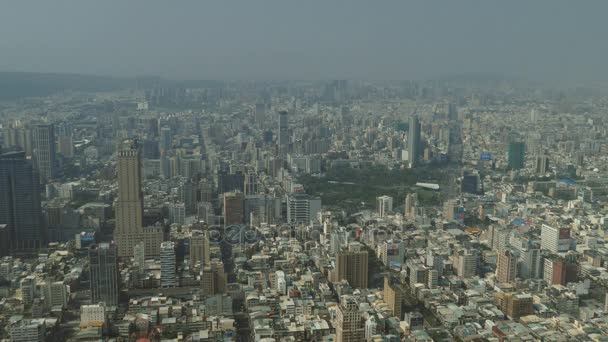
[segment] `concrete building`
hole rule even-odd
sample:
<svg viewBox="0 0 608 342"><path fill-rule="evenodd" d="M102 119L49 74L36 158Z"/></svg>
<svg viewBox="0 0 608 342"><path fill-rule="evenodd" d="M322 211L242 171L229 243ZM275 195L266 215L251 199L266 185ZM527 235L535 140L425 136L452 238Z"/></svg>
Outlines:
<svg viewBox="0 0 608 342"><path fill-rule="evenodd" d="M381 196L376 198L377 206L377 212L380 217L384 217L393 210L393 198L389 196Z"/></svg>
<svg viewBox="0 0 608 342"><path fill-rule="evenodd" d="M190 239L190 248L189 261L192 268L199 263L203 268L203 265L208 265L210 261L210 249L208 231L194 231Z"/></svg>
<svg viewBox="0 0 608 342"><path fill-rule="evenodd" d="M92 303L103 302L107 305L117 305L119 297L119 280L117 246L113 243L100 243L102 244L92 246L89 250L90 268L90 282Z"/></svg>
<svg viewBox="0 0 608 342"><path fill-rule="evenodd" d="M125 148L118 152L117 163L118 187L118 198L115 203L116 211L116 226L114 235L118 250L118 256L122 258L128 258L133 256L134 246L144 240L146 256L158 256L160 253L159 247L163 239L163 233L161 228L157 227L143 227L143 203L142 182L142 171L140 151L139 146L133 142L126 142Z"/></svg>
<svg viewBox="0 0 608 342"><path fill-rule="evenodd" d="M321 199L302 193L292 193L286 196L287 206L287 222L293 224L307 224L316 219L318 213L321 209Z"/></svg>
<svg viewBox="0 0 608 342"><path fill-rule="evenodd" d="M334 278L334 282L338 282L342 280L347 280L350 285L354 288L367 288L368 280L368 252L364 250L361 244L357 243L350 243L348 250L339 252L336 256L336 264Z"/></svg>
<svg viewBox="0 0 608 342"><path fill-rule="evenodd" d="M176 268L175 247L174 243L170 241L162 242L160 249L161 277L161 287L174 287L177 285L176 276Z"/></svg>
<svg viewBox="0 0 608 342"><path fill-rule="evenodd" d="M80 306L80 326L88 326L90 325L97 326L100 324L105 324L106 317L105 314L105 304L99 303L100 304L84 305Z"/></svg>
<svg viewBox="0 0 608 342"><path fill-rule="evenodd" d="M507 248L501 250L498 252L496 272L496 278L497 282L502 283L514 283L516 278L518 257L517 253L513 250Z"/></svg>
<svg viewBox="0 0 608 342"><path fill-rule="evenodd" d="M343 296L336 312L335 326L336 332L336 342L360 342L364 340L365 336L365 321L361 316L358 305L353 297L349 296Z"/></svg>
<svg viewBox="0 0 608 342"><path fill-rule="evenodd" d="M223 200L223 207L224 221L225 225L244 224L244 197L242 193L238 192L230 192L228 193L224 193Z"/></svg>
<svg viewBox="0 0 608 342"><path fill-rule="evenodd" d="M395 284L389 276L385 276L384 281L384 287L383 294L384 300L388 307L392 312L394 316L400 319L402 318L402 292L399 284Z"/></svg>

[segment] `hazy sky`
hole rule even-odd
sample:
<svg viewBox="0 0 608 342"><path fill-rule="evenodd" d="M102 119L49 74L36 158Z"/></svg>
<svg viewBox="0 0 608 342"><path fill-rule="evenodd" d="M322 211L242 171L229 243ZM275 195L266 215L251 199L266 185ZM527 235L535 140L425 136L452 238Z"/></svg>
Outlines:
<svg viewBox="0 0 608 342"><path fill-rule="evenodd" d="M0 71L17 71L70 72L109 75L154 75L185 79L397 79L429 78L472 72L495 72L532 78L569 79L608 79L608 0L573 1L559 0L423 0L419 1L375 0L306 0L136 1L132 0L68 1L15 1L0 1Z"/></svg>

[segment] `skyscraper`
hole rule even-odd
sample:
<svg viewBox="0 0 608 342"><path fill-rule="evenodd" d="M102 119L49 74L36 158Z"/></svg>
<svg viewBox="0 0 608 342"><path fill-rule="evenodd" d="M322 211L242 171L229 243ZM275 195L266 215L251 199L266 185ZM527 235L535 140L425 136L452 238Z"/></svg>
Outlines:
<svg viewBox="0 0 608 342"><path fill-rule="evenodd" d="M287 111L280 111L278 114L278 138L279 154L282 156L286 156L289 142L288 121L288 115Z"/></svg>
<svg viewBox="0 0 608 342"><path fill-rule="evenodd" d="M54 177L56 173L56 152L55 145L56 147L54 128L53 124L40 124L35 127L33 132L34 152L36 166L39 172L40 182L43 184Z"/></svg>
<svg viewBox="0 0 608 342"><path fill-rule="evenodd" d="M207 295L222 294L226 292L226 285L227 281L223 262L216 259L214 259L207 265L201 268L201 280L202 294Z"/></svg>
<svg viewBox="0 0 608 342"><path fill-rule="evenodd" d="M233 192L229 193L224 193L224 221L225 225L240 224L244 223L244 198L241 192Z"/></svg>
<svg viewBox="0 0 608 342"><path fill-rule="evenodd" d="M92 301L94 303L103 302L107 305L117 305L119 296L119 278L117 256L117 249L115 243L102 243L98 245L94 245L89 249L90 269L90 282Z"/></svg>
<svg viewBox="0 0 608 342"><path fill-rule="evenodd" d="M514 283L516 277L518 256L515 251L507 248L499 251L497 261L496 276L497 282L502 283Z"/></svg>
<svg viewBox="0 0 608 342"><path fill-rule="evenodd" d="M175 246L173 242L169 241L164 241L166 242L162 242L160 249L161 273L161 287L174 287L177 285L176 278L176 271L175 273L176 265Z"/></svg>
<svg viewBox="0 0 608 342"><path fill-rule="evenodd" d="M390 275L386 275L384 279L384 287L383 292L384 300L390 310L392 311L393 315L400 319L402 318L401 316L402 307L401 309L402 301L402 295L401 290L398 284L394 284L391 280Z"/></svg>
<svg viewBox="0 0 608 342"><path fill-rule="evenodd" d="M355 300L354 297L346 295L341 298L341 301L336 312L336 322L335 326L336 330L336 342L359 342L365 340L365 322L360 313L358 305Z"/></svg>
<svg viewBox="0 0 608 342"><path fill-rule="evenodd" d="M264 103L256 103L255 106L255 111L254 115L256 124L261 128L264 124L266 111L266 107Z"/></svg>
<svg viewBox="0 0 608 342"><path fill-rule="evenodd" d="M202 268L203 265L208 265L210 261L210 249L208 231L194 231L190 239L190 262L191 268L199 262Z"/></svg>
<svg viewBox="0 0 608 342"><path fill-rule="evenodd" d="M165 126L161 128L160 133L160 149L161 153L163 153L172 148L172 136L170 127Z"/></svg>
<svg viewBox="0 0 608 342"><path fill-rule="evenodd" d="M508 157L508 165L510 169L517 170L524 168L525 154L525 146L523 142L512 142L509 144Z"/></svg>
<svg viewBox="0 0 608 342"><path fill-rule="evenodd" d="M163 233L161 228L157 227L143 227L143 194L141 190L142 181L140 149L135 142L128 142L127 147L118 152L117 163L118 187L118 198L115 204L116 208L116 225L114 234L117 245L119 257L129 257L133 256L134 246L143 240L145 244L145 251L147 256L159 255L159 246L163 239Z"/></svg>
<svg viewBox="0 0 608 342"><path fill-rule="evenodd" d="M537 155L535 161L535 170L537 174L543 175L549 172L549 159L548 155Z"/></svg>
<svg viewBox="0 0 608 342"><path fill-rule="evenodd" d="M380 217L384 217L390 212L392 212L393 208L393 198L389 196L379 196L381 197L377 197L377 208L378 214Z"/></svg>
<svg viewBox="0 0 608 342"><path fill-rule="evenodd" d="M416 215L417 193L408 193L406 196L405 202L404 213L405 217L409 219L413 219L417 216Z"/></svg>
<svg viewBox="0 0 608 342"><path fill-rule="evenodd" d="M412 115L409 120L408 148L410 167L415 167L418 163L420 159L421 139L421 130L420 123L417 116L415 115Z"/></svg>
<svg viewBox="0 0 608 342"><path fill-rule="evenodd" d="M246 196L249 195L253 195L257 194L259 185L257 173L251 170L244 175L244 187L243 191Z"/></svg>
<svg viewBox="0 0 608 342"><path fill-rule="evenodd" d="M309 195L304 193L291 193L286 196L287 208L287 222L294 224L302 223L307 224L316 218L317 214L321 209L321 199Z"/></svg>
<svg viewBox="0 0 608 342"><path fill-rule="evenodd" d="M334 281L337 282L346 279L353 288L367 288L368 282L368 252L363 249L361 243L350 243L348 251L339 252L336 257L336 266L335 270Z"/></svg>
<svg viewBox="0 0 608 342"><path fill-rule="evenodd" d="M0 155L0 224L6 224L10 241L9 245L11 250L31 250L43 247L46 243L46 229L41 216L41 204L39 194L39 179L31 161L26 159L25 152L13 152Z"/></svg>

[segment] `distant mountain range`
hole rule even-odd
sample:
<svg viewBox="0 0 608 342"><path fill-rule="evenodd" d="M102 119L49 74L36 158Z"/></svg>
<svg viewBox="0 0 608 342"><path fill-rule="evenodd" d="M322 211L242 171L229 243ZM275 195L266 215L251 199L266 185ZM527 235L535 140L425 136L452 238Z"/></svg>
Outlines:
<svg viewBox="0 0 608 342"><path fill-rule="evenodd" d="M135 80L132 79L73 74L49 73L11 72L0 72L0 99L15 99L29 97L47 96L66 90L95 91L106 91L124 88L135 85Z"/></svg>

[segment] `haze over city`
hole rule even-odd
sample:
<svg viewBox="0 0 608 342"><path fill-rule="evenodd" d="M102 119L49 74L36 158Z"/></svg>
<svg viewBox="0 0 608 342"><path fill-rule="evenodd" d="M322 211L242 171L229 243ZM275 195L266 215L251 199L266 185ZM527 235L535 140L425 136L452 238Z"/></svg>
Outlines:
<svg viewBox="0 0 608 342"><path fill-rule="evenodd" d="M604 66L608 48L604 41L608 24L603 16L608 10L608 3L601 1L576 2L559 0L524 1L334 1L188 1L177 4L158 1L103 1L89 2L60 0L49 2L6 2L0 12L0 71L60 72L120 76L152 75L180 79L290 80L295 79L363 79L386 80L442 78L467 73L491 73L519 78L547 80L606 80L608 73Z"/></svg>
<svg viewBox="0 0 608 342"><path fill-rule="evenodd" d="M607 1L273 1L75 1L3 2L0 6L0 342L301 342L593 342L608 341L608 87Z"/></svg>

